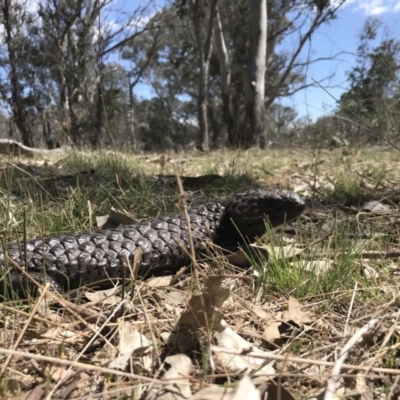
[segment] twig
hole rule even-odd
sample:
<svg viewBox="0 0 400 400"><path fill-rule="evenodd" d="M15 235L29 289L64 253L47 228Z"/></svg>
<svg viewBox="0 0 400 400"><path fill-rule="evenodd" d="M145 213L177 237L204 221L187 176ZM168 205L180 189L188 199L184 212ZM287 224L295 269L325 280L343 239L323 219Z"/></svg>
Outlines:
<svg viewBox="0 0 400 400"><path fill-rule="evenodd" d="M93 336L84 347L76 358L69 367L65 374L64 373L63 378L58 381L53 388L49 393L46 398L46 400L50 400L54 395L56 389L69 379L73 368L78 364L77 360L78 360L84 355L86 351L97 338L101 333L103 329L109 322L114 316L120 308L125 303L122 300L115 308L108 318L103 324L96 332Z"/></svg>
<svg viewBox="0 0 400 400"><path fill-rule="evenodd" d="M249 357L260 358L260 359L282 361L303 364L315 365L322 366L332 367L336 364L332 362L310 359L304 359L299 357L295 357L287 356L277 355L273 353L261 354L254 352L245 352L230 350L224 348L220 348L217 346L213 346L212 349L215 353L217 351L223 353L240 356L245 355ZM396 369L375 367L363 366L347 364L342 364L340 368L348 370L369 371L376 373L386 374L391 375L400 376L400 369ZM0 348L0 353L2 351Z"/></svg>
<svg viewBox="0 0 400 400"><path fill-rule="evenodd" d="M42 361L50 362L55 364L68 366L76 368L83 371L96 371L102 373L131 378L138 379L145 382L154 382L159 383L160 381L156 379L151 378L141 375L134 374L112 369L85 363L77 362L64 359L41 355L28 352L17 351L9 349L0 348L0 354L4 354L29 359L34 359Z"/></svg>
<svg viewBox="0 0 400 400"><path fill-rule="evenodd" d="M50 285L51 284L47 283L44 288L36 304L32 310L23 328L13 346L12 350L16 350L17 349L25 334L38 308L42 302L43 299L47 293L50 286ZM8 356L1 369L0 373L0 377L2 377L6 370L11 360L12 356L13 355L8 355Z"/></svg>
<svg viewBox="0 0 400 400"><path fill-rule="evenodd" d="M351 300L350 305L346 319L343 336L346 336L347 330L348 325L353 307L354 303L355 296L357 291L358 283L359 282L356 282L354 287L352 296Z"/></svg>
<svg viewBox="0 0 400 400"><path fill-rule="evenodd" d="M338 358L334 364L329 378L327 381L325 393L324 400L332 400L334 394L337 388L338 378L341 370L344 365L344 362L348 355L350 348L354 346L359 339L366 333L372 329L380 320L376 318L371 320L354 334L345 345L341 353ZM363 367L369 370L370 367Z"/></svg>

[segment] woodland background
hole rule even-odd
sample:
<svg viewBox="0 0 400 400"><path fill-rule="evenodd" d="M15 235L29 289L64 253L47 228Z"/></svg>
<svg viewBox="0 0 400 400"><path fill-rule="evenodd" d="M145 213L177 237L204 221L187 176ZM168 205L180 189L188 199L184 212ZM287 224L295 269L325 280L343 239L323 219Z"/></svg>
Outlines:
<svg viewBox="0 0 400 400"><path fill-rule="evenodd" d="M115 0L39 0L33 9L29 1L0 0L0 137L15 139L30 147L44 147L51 149L63 145L94 149L109 147L131 151L150 151L187 150L196 147L204 151L226 147L236 148L263 147L271 143L327 146L379 144L384 141L397 142L400 134L400 95L398 73L400 66L400 40L388 35L377 46L375 40L379 30L385 29L378 19L369 19L360 35L356 61L347 74L347 86L333 113L312 121L303 116L299 117L293 108L282 105L279 100L306 88L307 66L322 59L302 56L309 40L325 24L334 24L336 12L346 1L312 0L207 0L174 0L157 7L150 1L141 1L133 12L120 11L118 24L111 22L108 13ZM134 89L140 82L150 86L155 96L147 99L138 98ZM285 46L289 37L294 46ZM312 84L324 86L324 80Z"/></svg>

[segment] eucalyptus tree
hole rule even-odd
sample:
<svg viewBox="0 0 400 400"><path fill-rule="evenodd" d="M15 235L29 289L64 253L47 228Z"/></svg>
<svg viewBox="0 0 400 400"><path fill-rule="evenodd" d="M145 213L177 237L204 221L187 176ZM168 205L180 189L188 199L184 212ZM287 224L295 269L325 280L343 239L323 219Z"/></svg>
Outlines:
<svg viewBox="0 0 400 400"><path fill-rule="evenodd" d="M101 10L107 5L107 0L61 1L51 1L41 0L39 4L38 14L41 19L41 24L36 42L46 56L47 72L54 83L55 89L52 94L60 116L59 127L63 135L71 140L73 144L82 143L82 136L88 127L87 122L90 118L95 90L95 55L93 43L96 37L96 26Z"/></svg>
<svg viewBox="0 0 400 400"><path fill-rule="evenodd" d="M220 133L213 135L210 143L210 129L221 122L230 144L236 147L264 146L266 142L264 123L266 112L277 98L290 95L310 84L303 78L308 64L321 61L321 58L304 58L304 48L318 28L335 18L335 13L345 0L332 4L328 1L292 0L253 1L243 0L232 2L222 0L205 2L200 0L194 1L174 0L156 14L162 21L162 38L145 77L152 86L171 96L183 96L198 106L199 145L205 150L211 146L213 141L224 135ZM268 30L260 35L264 26ZM211 115L214 122L208 121ZM291 48L288 43L295 43Z"/></svg>
<svg viewBox="0 0 400 400"><path fill-rule="evenodd" d="M260 85L265 78L263 109L268 110L277 98L291 95L309 85L303 77L308 65L323 60L322 57L310 59L303 56L303 49L316 31L323 25L335 19L336 12L345 0L333 3L328 0L273 0L266 2L267 10L266 22L267 26L266 38L265 75L259 74L258 80L253 78L255 65L259 65L263 56L251 49L251 40L259 40L261 31L251 33L251 27L260 26L259 16L265 3L240 0L236 2L224 2L219 5L216 21L217 28L215 32L218 56L220 64L222 97L224 105L224 117L228 132L228 139L232 145L246 148L255 144L262 146L266 144L267 132L256 127L255 123L262 127L265 114L258 112L258 121L249 122L250 101L260 109L260 102L248 95L256 96L260 94ZM251 13L251 5L259 8ZM338 55L332 55L328 58L333 58Z"/></svg>
<svg viewBox="0 0 400 400"><path fill-rule="evenodd" d="M128 45L123 53L124 59L135 63L138 54L149 54L148 61L141 77L150 87L155 99L136 102L137 120L135 125L139 127L137 131L137 138L139 142L145 138L144 148L148 149L153 148L164 149L173 148L173 142L182 137L184 142L183 147L193 140L193 135L197 132L196 123L198 116L197 99L198 95L197 72L197 65L194 34L190 19L181 15L178 6L172 5L161 9L150 18L146 25L146 32L133 44L131 49ZM169 128L173 127L183 134L176 134ZM153 135L149 130L150 126L157 129ZM163 126L163 131L156 128ZM170 126L165 125L169 120ZM154 144L150 143L154 138Z"/></svg>
<svg viewBox="0 0 400 400"><path fill-rule="evenodd" d="M3 77L0 83L0 93L3 106L11 111L12 119L21 134L24 145L29 146L33 145L32 115L34 108L31 83L23 71L26 71L27 63L25 48L26 48L26 35L24 31L25 24L30 22L31 18L29 14L26 10L26 4L10 0L1 0L0 5L0 24L4 33L0 45L0 68Z"/></svg>
<svg viewBox="0 0 400 400"><path fill-rule="evenodd" d="M110 81L107 75L113 74L117 66L118 75L124 87L133 87L134 79L139 80L141 73L146 67L145 60L138 60L139 70L125 65L116 66L115 59L128 45L132 47L132 43L146 30L141 23L151 11L150 2L143 2L128 14L121 12L113 0L39 0L34 3L21 0L0 0L0 22L5 33L0 48L0 68L3 72L0 87L1 100L9 109L25 144L31 147L34 143L34 135L40 136L37 127L42 125L42 134L48 146L52 147L59 138L63 137L72 144L83 145L89 143L96 148L109 128L106 122L110 116L106 114L117 104L128 114L129 110L124 108L129 101L125 91L106 86ZM128 86L121 73L122 69L130 78ZM110 101L112 106L105 105L105 101Z"/></svg>
<svg viewBox="0 0 400 400"><path fill-rule="evenodd" d="M400 70L400 41L392 37L385 37L375 46L381 25L380 20L372 19L367 21L360 37L360 41L357 51L356 65L348 71L349 89L342 94L337 111L337 115L344 118L341 123L350 141L354 144L361 144L366 142L375 143L385 139L397 141L400 135L400 88L398 74Z"/></svg>

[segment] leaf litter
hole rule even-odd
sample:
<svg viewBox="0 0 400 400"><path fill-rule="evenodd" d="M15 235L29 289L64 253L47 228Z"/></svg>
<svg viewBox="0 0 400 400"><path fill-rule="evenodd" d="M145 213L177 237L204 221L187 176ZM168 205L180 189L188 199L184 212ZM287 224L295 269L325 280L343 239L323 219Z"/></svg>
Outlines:
<svg viewBox="0 0 400 400"><path fill-rule="evenodd" d="M315 232L308 245L302 240L287 241L283 248L272 243L255 245L264 258L262 267L268 271L271 251L278 262L284 259L288 274L297 270L305 271L304 280L290 289L278 288L268 282L262 289L262 295L255 296L257 276L253 268L236 275L230 270L216 279L205 272L195 284L192 276L181 276L177 281L167 277L156 278L136 286L133 300L117 291L84 292L81 296L86 314L62 308L49 310L47 302L35 315L30 316L31 303L19 306L5 304L0 337L0 351L13 351L13 357L2 380L2 389L8 398L75 398L101 394L101 398L186 398L257 399L330 398L355 398L370 399L397 398L399 394L399 317L398 274L399 212L394 205L386 200L392 197L387 191L372 200L361 202L362 206L317 204L311 211L305 213L297 232ZM311 197L315 194L311 187L321 191L335 188L329 173L322 173L317 181L312 182L311 163L303 164L301 174L289 174L292 185ZM326 276L331 274L348 285L339 289L327 287ZM28 317L32 322L16 349L12 345ZM321 286L321 291L311 294L300 290L313 280ZM347 275L338 273L346 261L357 278L357 284ZM86 322L87 315L98 315L98 320ZM352 240L343 246L340 242L344 235ZM276 168L276 175L282 175L283 169ZM309 171L311 181L303 183ZM116 223L127 214L123 210ZM242 279L246 272L253 279ZM267 185L269 177L259 179ZM347 358L339 364L344 351ZM230 165L220 167L228 171ZM207 269L215 272L215 265ZM346 260L350 253L355 258ZM163 168L169 167L166 159ZM328 391L328 381L333 383Z"/></svg>

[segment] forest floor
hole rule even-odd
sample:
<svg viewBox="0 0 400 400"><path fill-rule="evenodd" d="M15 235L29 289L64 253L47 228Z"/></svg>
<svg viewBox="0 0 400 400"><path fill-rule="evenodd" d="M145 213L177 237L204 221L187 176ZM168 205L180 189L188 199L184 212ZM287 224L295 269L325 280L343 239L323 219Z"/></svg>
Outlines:
<svg viewBox="0 0 400 400"><path fill-rule="evenodd" d="M158 399L261 399L328 399L337 398L392 399L400 397L400 300L399 296L400 276L398 263L400 258L400 153L390 148L337 149L313 152L291 148L236 152L149 154L132 155L113 152L59 155L53 159L0 157L0 225L4 241L99 229L106 223L127 224L177 211L183 197L188 206L219 198L254 187L277 187L291 189L307 199L307 209L302 216L287 227L270 232L255 245L261 256L250 260L251 268L241 269L210 252L210 257L197 260L199 268L194 272L177 276L128 281L125 286L96 292L81 288L73 298L44 290L37 299L2 299L0 322L0 398L21 399L129 398ZM185 191L184 196L176 186L176 173L181 177Z"/></svg>

